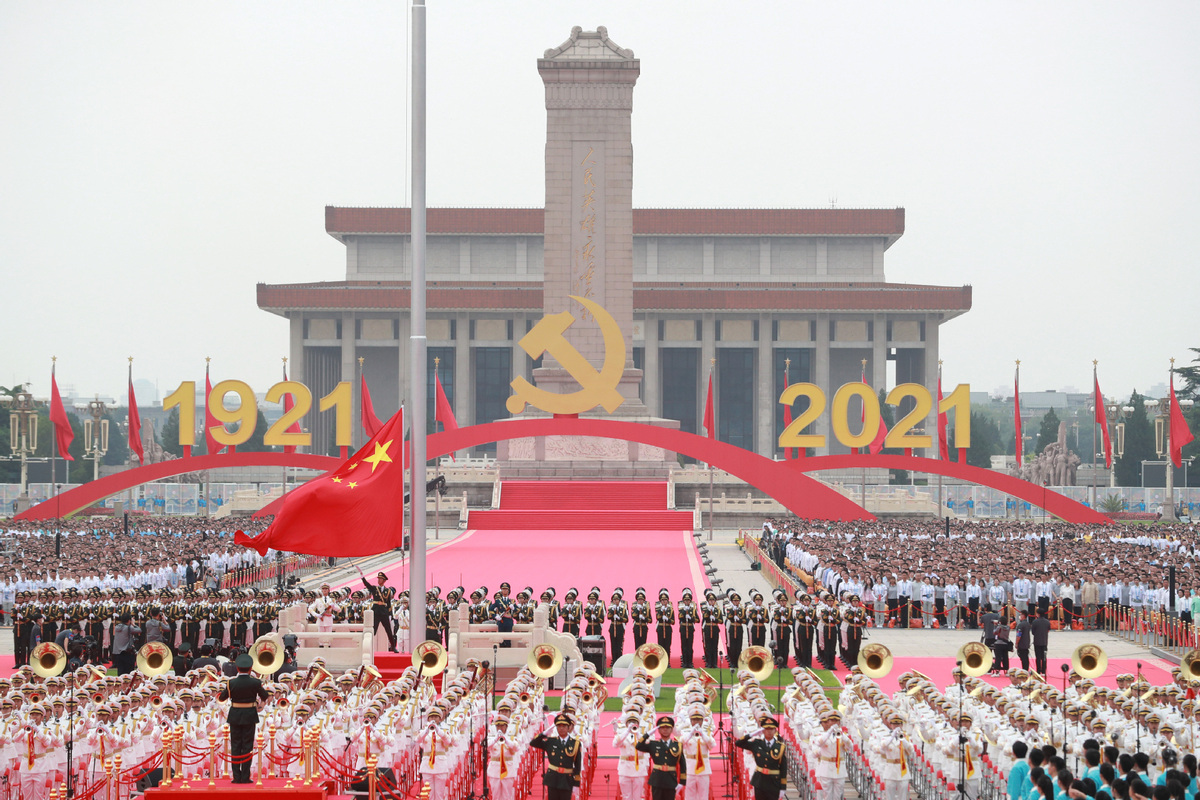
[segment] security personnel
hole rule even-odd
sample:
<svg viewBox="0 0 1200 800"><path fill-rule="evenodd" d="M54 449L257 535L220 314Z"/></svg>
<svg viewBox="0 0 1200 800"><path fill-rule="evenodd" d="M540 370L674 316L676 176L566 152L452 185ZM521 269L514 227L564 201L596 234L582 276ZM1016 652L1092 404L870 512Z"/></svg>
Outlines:
<svg viewBox="0 0 1200 800"><path fill-rule="evenodd" d="M678 786L686 784L686 763L681 742L673 736L674 720L670 715L663 715L657 719L657 738L650 739L648 734L644 735L636 746L637 750L649 753L651 761L651 771L649 779L652 800L673 800Z"/></svg>
<svg viewBox="0 0 1200 800"><path fill-rule="evenodd" d="M258 721L258 702L267 700L269 696L259 679L250 674L254 662L249 654L241 654L236 660L237 674L218 695L219 701L230 700L231 705L227 718L229 729L233 779L234 784L251 784L251 754L254 748L255 732Z"/></svg>
<svg viewBox="0 0 1200 800"><path fill-rule="evenodd" d="M760 722L763 738L754 740L747 735L736 741L735 746L752 752L755 762L755 771L751 781L754 792L755 800L783 800L787 787L787 764L786 751L783 741L777 737L777 721L769 715L763 717Z"/></svg>
<svg viewBox="0 0 1200 800"><path fill-rule="evenodd" d="M619 587L613 592L607 612L607 617L610 623L609 631L612 660L614 664L623 654L625 631L625 627L629 620L629 610L627 602L623 598L623 590Z"/></svg>
<svg viewBox="0 0 1200 800"><path fill-rule="evenodd" d="M395 595L395 590L385 585L387 581L387 575L382 571L377 574L377 585L373 586L367 581L360 568L355 566L364 586L372 598L371 604L374 620L372 635L377 632L381 624L389 641L389 652L397 652L397 644L393 626L392 607L392 601Z"/></svg>
<svg viewBox="0 0 1200 800"><path fill-rule="evenodd" d="M572 719L564 713L558 713L554 721L557 735L552 737L540 733L529 742L531 746L542 750L546 753L547 765L542 782L547 790L547 800L571 800L573 790L580 786L580 777L582 762L582 747L578 739L570 735L573 725Z"/></svg>
<svg viewBox="0 0 1200 800"><path fill-rule="evenodd" d="M683 668L690 668L694 667L693 656L695 627L699 620L699 609L693 601L693 595L690 588L684 588L677 609L681 649L681 664Z"/></svg>
<svg viewBox="0 0 1200 800"><path fill-rule="evenodd" d="M724 611L717 602L716 593L711 589L706 589L705 594L705 599L700 608L700 612L702 624L702 638L705 667L710 668L717 668L719 664L719 650L720 632L724 617Z"/></svg>
<svg viewBox="0 0 1200 800"><path fill-rule="evenodd" d="M664 649L669 659L672 643L673 627L676 621L675 608L670 600L669 593L666 588L662 588L659 593L657 602L654 607L657 643Z"/></svg>
<svg viewBox="0 0 1200 800"><path fill-rule="evenodd" d="M635 649L645 644L648 638L648 632L651 619L651 608L647 601L646 593L644 587L638 587L635 592L635 600L629 607L630 618L632 623Z"/></svg>
<svg viewBox="0 0 1200 800"><path fill-rule="evenodd" d="M578 591L572 587L567 592L564 597L564 601L560 608L560 614L563 624L562 631L577 637L579 636L579 627L582 617L583 607L578 598Z"/></svg>

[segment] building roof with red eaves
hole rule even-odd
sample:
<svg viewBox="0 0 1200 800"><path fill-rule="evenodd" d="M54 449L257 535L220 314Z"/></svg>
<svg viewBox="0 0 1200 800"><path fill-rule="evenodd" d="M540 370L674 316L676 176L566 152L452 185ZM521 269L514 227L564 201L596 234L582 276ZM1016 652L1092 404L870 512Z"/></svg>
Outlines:
<svg viewBox="0 0 1200 800"><path fill-rule="evenodd" d="M707 311L782 312L830 311L943 312L946 320L970 310L973 288L891 283L798 283L720 282L703 283L639 282L633 288L634 311L681 312ZM281 315L291 310L403 310L410 306L410 291L407 282L371 281L347 281L297 284L257 284L258 307ZM432 281L427 284L427 306L431 311L450 310L540 311L544 308L541 282Z"/></svg>
<svg viewBox="0 0 1200 800"><path fill-rule="evenodd" d="M904 233L905 209L633 209L633 234L640 236L883 236L891 244ZM542 208L431 208L426 211L428 234L537 235L544 232L544 213ZM345 235L402 235L411 233L411 211L407 208L359 208L326 206L326 232L342 241Z"/></svg>

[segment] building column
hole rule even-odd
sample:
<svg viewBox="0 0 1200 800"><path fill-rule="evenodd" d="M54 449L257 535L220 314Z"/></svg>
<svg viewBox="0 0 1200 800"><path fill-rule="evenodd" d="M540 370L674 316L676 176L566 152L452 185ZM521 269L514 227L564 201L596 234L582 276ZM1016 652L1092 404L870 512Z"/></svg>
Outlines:
<svg viewBox="0 0 1200 800"><path fill-rule="evenodd" d="M643 368L643 381L644 393L643 402L651 416L662 416L661 369L659 365L658 319L656 315L647 314L645 320L643 345L644 349Z"/></svg>
<svg viewBox="0 0 1200 800"><path fill-rule="evenodd" d="M703 428L704 410L707 394L708 377L712 372L716 352L715 337L715 315L711 313L704 313L701 320L702 324L701 335L701 388L697 401L697 418L700 422L697 432L703 435L707 435ZM714 406L719 406L718 395L714 380ZM713 410L719 415L719 407ZM715 431L714 438L718 438Z"/></svg>
<svg viewBox="0 0 1200 800"><path fill-rule="evenodd" d="M304 312L292 311L289 318L289 375L291 379L300 382L304 382L305 378L304 335Z"/></svg>
<svg viewBox="0 0 1200 800"><path fill-rule="evenodd" d="M411 332L411 318L409 313L405 312L400 315L398 331L399 333L397 353L398 363L398 397L401 405L406 405L411 409L411 391L409 385L410 376L411 344L410 338Z"/></svg>
<svg viewBox="0 0 1200 800"><path fill-rule="evenodd" d="M352 399L358 390L354 380L357 375L355 313L345 311L342 315L341 332L341 381L350 381L352 388ZM360 441L361 423L358 415L352 413L351 438L352 445L351 449L353 453L353 443Z"/></svg>
<svg viewBox="0 0 1200 800"><path fill-rule="evenodd" d="M932 436L933 448L924 455L930 458L936 458L938 453L937 424L938 417L936 396L937 388L937 376L939 353L939 321L935 315L927 315L925 322L925 367L923 379L923 384L934 399L933 406L925 421L925 428Z"/></svg>
<svg viewBox="0 0 1200 800"><path fill-rule="evenodd" d="M887 322L886 315L876 314L873 318L873 335L871 344L872 350L872 379L873 388L877 391L887 388L886 379L887 351Z"/></svg>
<svg viewBox="0 0 1200 800"><path fill-rule="evenodd" d="M759 314L758 329L759 329L757 363L755 406L756 421L755 450L760 454L771 459L777 448L773 440L774 424L774 405L778 398L774 397L774 382L771 331L771 318L769 314Z"/></svg>
<svg viewBox="0 0 1200 800"><path fill-rule="evenodd" d="M834 388L830 384L831 359L829 330L830 326L829 316L825 314L817 315L816 324L816 347L814 351L814 383L826 393L827 397L831 399ZM826 446L823 450L818 447L816 455L826 455L832 452L832 430L828 410L817 419L815 432L826 437Z"/></svg>
<svg viewBox="0 0 1200 800"><path fill-rule="evenodd" d="M455 320L456 336L454 341L455 351L455 393L454 402L456 419L461 426L474 424L474 418L471 412L471 397L469 319L467 313L458 313Z"/></svg>
<svg viewBox="0 0 1200 800"><path fill-rule="evenodd" d="M524 314L517 313L512 316L513 324L513 335L511 339L512 355L512 377L522 376L527 380L532 381L531 369L527 371L526 366L530 360L528 355L518 343L525 333L526 319Z"/></svg>

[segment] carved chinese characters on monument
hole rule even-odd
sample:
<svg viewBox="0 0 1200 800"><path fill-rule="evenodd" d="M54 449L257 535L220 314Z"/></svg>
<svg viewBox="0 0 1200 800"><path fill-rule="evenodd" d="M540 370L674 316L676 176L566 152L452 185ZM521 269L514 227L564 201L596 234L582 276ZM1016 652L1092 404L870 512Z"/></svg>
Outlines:
<svg viewBox="0 0 1200 800"><path fill-rule="evenodd" d="M605 212L604 191L597 188L605 186L603 142L574 141L572 145L573 160L572 179L572 258L571 295L592 300L603 305L605 301L604 282L599 273L604 270L605 244ZM580 318L591 321L594 315L582 304L577 302Z"/></svg>

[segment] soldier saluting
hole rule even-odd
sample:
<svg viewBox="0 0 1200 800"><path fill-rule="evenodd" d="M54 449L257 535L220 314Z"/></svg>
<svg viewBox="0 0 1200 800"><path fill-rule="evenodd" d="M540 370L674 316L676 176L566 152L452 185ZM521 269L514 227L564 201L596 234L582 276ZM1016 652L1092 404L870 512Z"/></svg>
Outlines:
<svg viewBox="0 0 1200 800"><path fill-rule="evenodd" d="M397 652L397 640L393 629L392 602L395 596L395 590L385 585L387 581L387 575L382 571L377 574L377 585L371 585L367 580L361 569L355 566L365 588L371 596L374 621L373 635L382 625L389 642L389 652Z"/></svg>
<svg viewBox="0 0 1200 800"><path fill-rule="evenodd" d="M760 722L763 738L753 740L748 734L735 742L735 746L749 751L753 754L755 762L755 771L751 781L754 792L755 800L784 800L787 786L787 764L786 751L782 740L777 737L777 722L772 716L765 716Z"/></svg>
<svg viewBox="0 0 1200 800"><path fill-rule="evenodd" d="M543 783L547 790L547 800L571 800L572 794L580 785L580 776L582 761L582 748L578 740L570 734L573 724L571 718L563 713L559 713L554 720L557 736L548 736L541 732L530 741L531 746L542 750L546 753L547 765L543 778Z"/></svg>
<svg viewBox="0 0 1200 800"><path fill-rule="evenodd" d="M674 726L673 718L665 714L657 719L657 738L651 740L648 734L644 735L636 745L636 749L650 754L651 764L651 771L649 779L652 800L672 800L678 787L686 784L686 763L681 742L673 736Z"/></svg>

